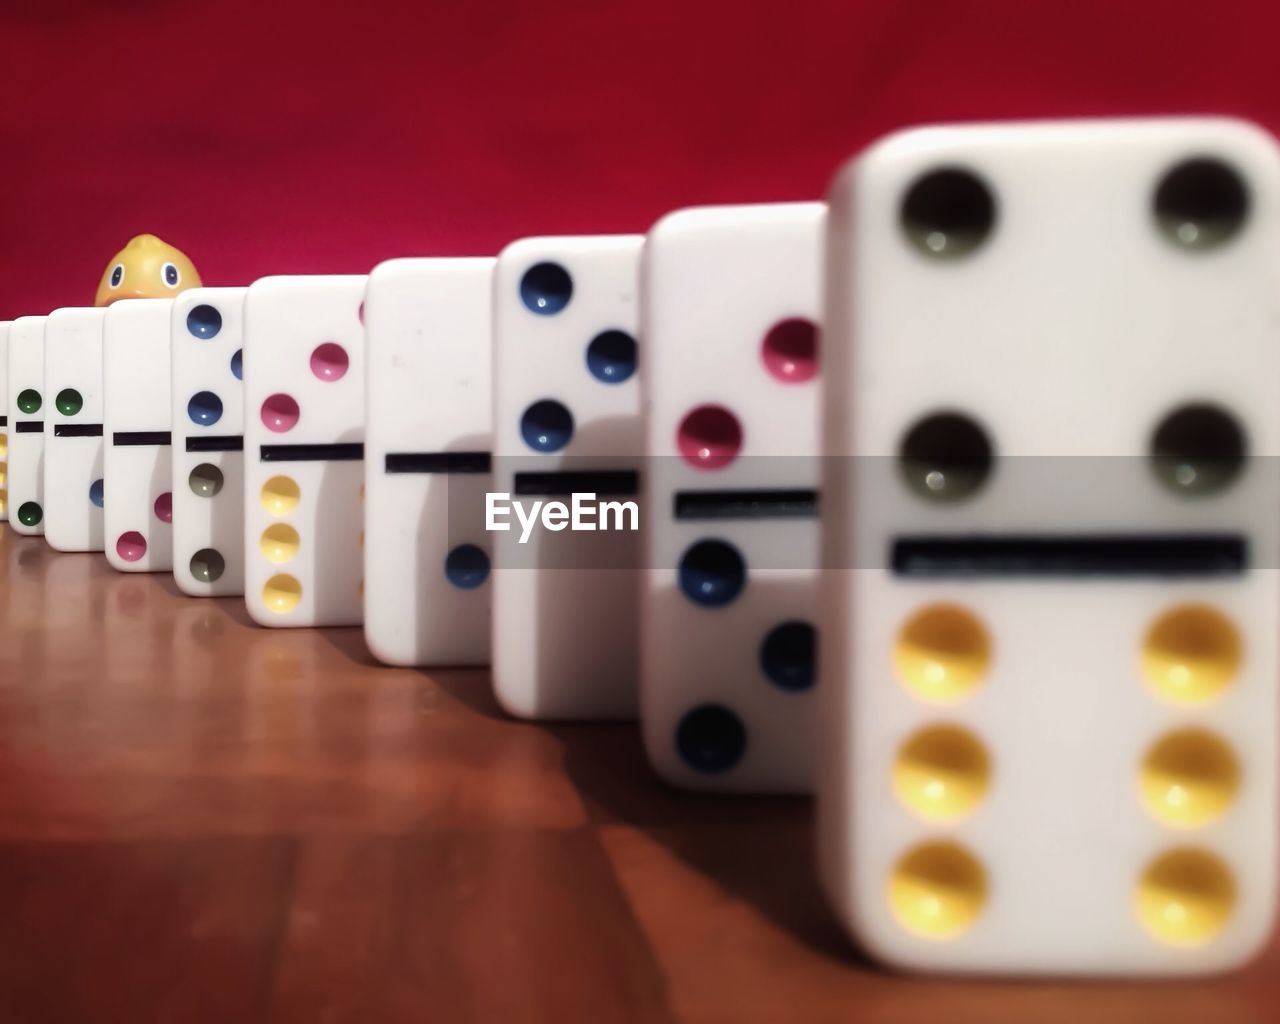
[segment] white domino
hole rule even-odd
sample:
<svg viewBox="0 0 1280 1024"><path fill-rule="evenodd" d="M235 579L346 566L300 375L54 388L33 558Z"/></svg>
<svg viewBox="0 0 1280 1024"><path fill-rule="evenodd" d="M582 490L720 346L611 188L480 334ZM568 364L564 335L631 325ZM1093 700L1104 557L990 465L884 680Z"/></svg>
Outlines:
<svg viewBox="0 0 1280 1024"><path fill-rule="evenodd" d="M840 173L831 195L825 379L824 565L829 568L819 690L825 734L818 792L825 885L840 916L868 950L893 966L951 972L1052 975L1201 975L1237 967L1258 951L1272 930L1276 890L1276 745L1280 412L1280 162L1273 139L1251 126L1217 118L953 127L906 132L879 143Z"/></svg>
<svg viewBox="0 0 1280 1024"><path fill-rule="evenodd" d="M242 353L244 288L192 288L174 299L171 321L173 530L173 574L181 591L193 596L230 596L244 593L244 485Z"/></svg>
<svg viewBox="0 0 1280 1024"><path fill-rule="evenodd" d="M276 627L360 625L362 618L362 558L361 554L364 414L363 331L359 316L367 278L361 275L263 278L249 287L244 305L245 601L250 614L259 624Z"/></svg>
<svg viewBox="0 0 1280 1024"><path fill-rule="evenodd" d="M45 537L52 548L68 552L102 551L104 546L104 435L103 330L106 308L60 308L47 316L45 334L45 390L47 405L45 416Z"/></svg>
<svg viewBox="0 0 1280 1024"><path fill-rule="evenodd" d="M8 437L10 430L8 410L9 406L9 399L7 383L8 369L8 345L11 322L4 321L0 323L0 522L8 520Z"/></svg>
<svg viewBox="0 0 1280 1024"><path fill-rule="evenodd" d="M371 652L382 661L393 665L483 665L490 661L490 536L484 524L485 493L491 488L491 326L493 259L469 259L398 259L377 266L369 277L365 303L366 373L364 632Z"/></svg>
<svg viewBox="0 0 1280 1024"><path fill-rule="evenodd" d="M44 348L45 316L28 316L15 319L10 325L7 363L8 415L8 442L7 485L10 526L19 533L29 535L41 535L44 531L44 427L47 410L44 392Z"/></svg>
<svg viewBox="0 0 1280 1024"><path fill-rule="evenodd" d="M494 489L523 501L570 501L569 492L596 493L599 501L635 502L642 455L637 357L638 273L642 236L530 238L509 245L499 256L494 282ZM493 677L496 696L509 713L528 718L602 719L634 717L636 710L638 532L618 529L591 533L535 527L523 544L520 523L510 514L501 520L513 528L494 533L493 626Z"/></svg>
<svg viewBox="0 0 1280 1024"><path fill-rule="evenodd" d="M689 209L668 215L653 228L645 244L643 314L646 447L650 456L644 513L647 543L641 609L641 718L648 757L664 779L681 786L739 791L802 792L811 789L814 765L814 698L818 564L818 334L824 206L816 202Z"/></svg>
<svg viewBox="0 0 1280 1024"><path fill-rule="evenodd" d="M104 436L104 550L110 565L122 572L166 572L172 570L172 496L170 328L173 299L120 299L108 307L103 322L103 378L105 401Z"/></svg>

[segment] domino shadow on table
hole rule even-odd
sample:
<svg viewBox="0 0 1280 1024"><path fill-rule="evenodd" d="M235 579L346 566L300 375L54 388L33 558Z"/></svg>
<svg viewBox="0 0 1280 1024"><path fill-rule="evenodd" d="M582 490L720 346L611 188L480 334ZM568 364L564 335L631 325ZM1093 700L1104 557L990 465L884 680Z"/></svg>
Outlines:
<svg viewBox="0 0 1280 1024"><path fill-rule="evenodd" d="M624 826L642 832L699 874L717 881L733 898L743 901L818 954L858 964L867 962L853 947L825 905L817 875L812 803L808 798L727 796L680 791L662 782L648 763L636 723L520 723L521 727L544 729L563 747L563 769L584 803L590 821L595 827ZM477 671L432 675L432 683L478 715L511 723L497 703L484 673Z"/></svg>

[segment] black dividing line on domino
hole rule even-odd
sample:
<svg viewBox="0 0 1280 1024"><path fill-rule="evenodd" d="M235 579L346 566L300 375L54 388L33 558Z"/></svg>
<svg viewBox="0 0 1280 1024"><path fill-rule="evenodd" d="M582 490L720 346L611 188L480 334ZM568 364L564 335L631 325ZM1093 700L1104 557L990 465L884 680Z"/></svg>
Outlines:
<svg viewBox="0 0 1280 1024"><path fill-rule="evenodd" d="M102 424L89 424L78 423L74 424L54 424L54 437L103 437L104 429Z"/></svg>
<svg viewBox="0 0 1280 1024"><path fill-rule="evenodd" d="M491 472L491 453L482 451L460 452L419 452L389 453L385 456L384 465L385 472L389 474L486 474Z"/></svg>
<svg viewBox="0 0 1280 1024"><path fill-rule="evenodd" d="M632 470L579 470L571 471L527 472L514 475L513 493L517 496L560 496L578 493L590 493L602 496L636 496L639 492L639 472Z"/></svg>
<svg viewBox="0 0 1280 1024"><path fill-rule="evenodd" d="M130 431L128 432L114 432L112 436L112 444L119 447L136 446L166 446L171 445L171 431Z"/></svg>
<svg viewBox="0 0 1280 1024"><path fill-rule="evenodd" d="M1214 577L1242 575L1248 568L1248 547L1244 537L1234 534L1186 534L1182 535L1122 535L1056 536L1028 535L1009 537L905 537L892 541L891 566L895 575L919 578L1036 577Z"/></svg>
<svg viewBox="0 0 1280 1024"><path fill-rule="evenodd" d="M228 451L243 451L243 435L203 435L196 437L187 437L185 443L185 451L193 453Z"/></svg>
<svg viewBox="0 0 1280 1024"><path fill-rule="evenodd" d="M44 429L44 425L43 421L38 420L36 421L16 421L14 427L16 433L43 433Z"/></svg>
<svg viewBox="0 0 1280 1024"><path fill-rule="evenodd" d="M0 428L7 427L7 416L0 413Z"/></svg>
<svg viewBox="0 0 1280 1024"><path fill-rule="evenodd" d="M327 444L260 445L260 461L265 462L349 461L362 461L364 456L362 443L337 443Z"/></svg>
<svg viewBox="0 0 1280 1024"><path fill-rule="evenodd" d="M741 489L743 490L677 491L673 499L673 515L676 520L702 521L813 518L817 515L818 492L812 489Z"/></svg>

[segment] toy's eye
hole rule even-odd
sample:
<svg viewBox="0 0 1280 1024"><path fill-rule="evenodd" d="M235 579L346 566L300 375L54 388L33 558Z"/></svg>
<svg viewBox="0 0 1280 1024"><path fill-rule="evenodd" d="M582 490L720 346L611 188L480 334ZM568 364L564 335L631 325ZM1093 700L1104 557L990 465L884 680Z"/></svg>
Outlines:
<svg viewBox="0 0 1280 1024"><path fill-rule="evenodd" d="M111 288L118 288L122 284L124 277L124 264L116 264L111 271L109 282Z"/></svg>
<svg viewBox="0 0 1280 1024"><path fill-rule="evenodd" d="M175 264L171 263L165 263L162 268L162 277L165 284L171 288L176 288L180 282L181 276L179 271Z"/></svg>

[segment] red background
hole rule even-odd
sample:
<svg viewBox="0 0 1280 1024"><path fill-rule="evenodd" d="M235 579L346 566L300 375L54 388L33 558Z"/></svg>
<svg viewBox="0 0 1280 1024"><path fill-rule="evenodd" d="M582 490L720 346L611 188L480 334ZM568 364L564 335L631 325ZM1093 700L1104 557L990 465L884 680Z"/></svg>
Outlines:
<svg viewBox="0 0 1280 1024"><path fill-rule="evenodd" d="M1280 16L1277 3L1063 0L969 3L826 0L586 2L323 2L319 0L0 0L0 318L90 302L102 267L130 235L149 230L187 250L209 284L235 284L279 272L362 272L392 255L488 254L526 233L641 231L670 208L697 203L820 197L837 163L874 136L901 125L933 120L1117 113L1226 112L1248 116L1280 131Z"/></svg>

